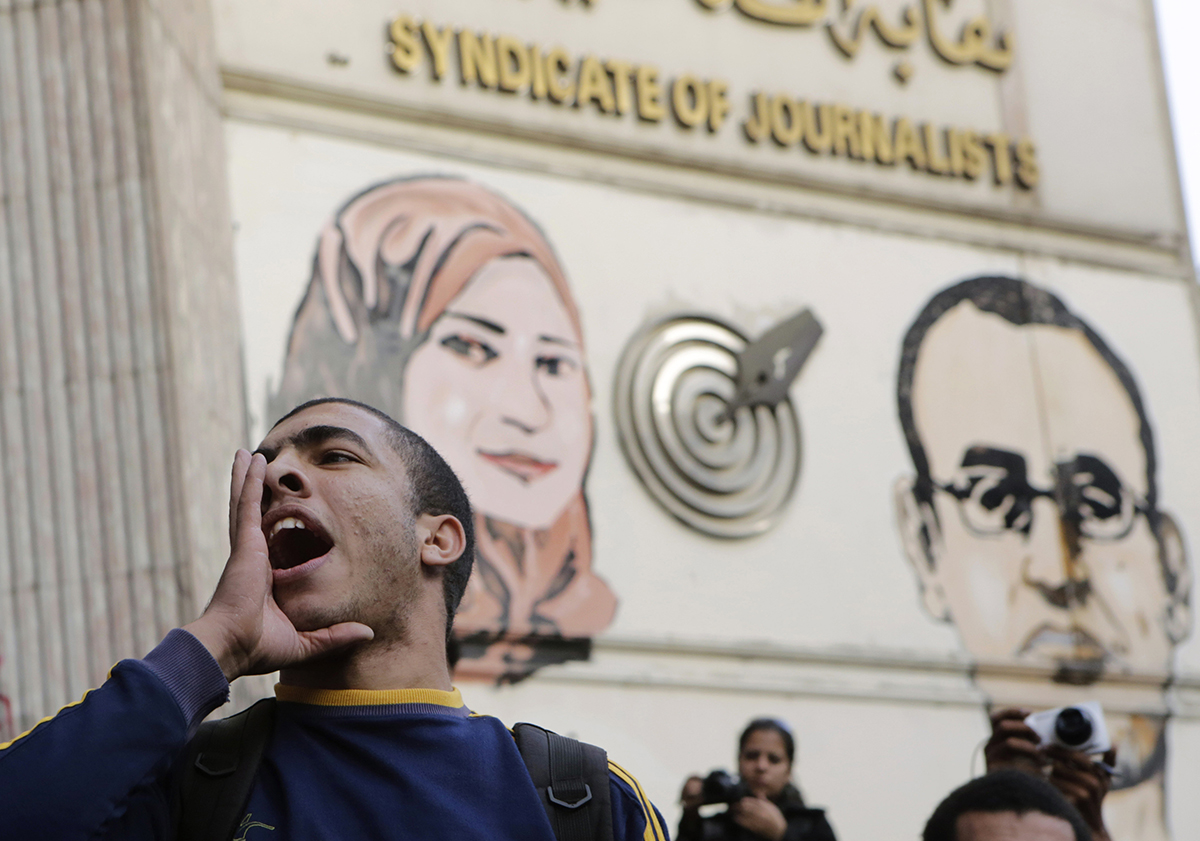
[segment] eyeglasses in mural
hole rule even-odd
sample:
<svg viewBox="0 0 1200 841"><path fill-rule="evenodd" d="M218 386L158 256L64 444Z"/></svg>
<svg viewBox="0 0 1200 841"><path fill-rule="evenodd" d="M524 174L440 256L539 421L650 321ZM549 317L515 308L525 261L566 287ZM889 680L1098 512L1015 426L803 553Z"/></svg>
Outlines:
<svg viewBox="0 0 1200 841"><path fill-rule="evenodd" d="M1077 685L1080 701L1097 679L1117 675L1171 675L1174 648L1189 635L1191 580L1182 536L1172 516L1158 507L1158 457L1148 416L1133 375L1104 339L1052 293L1017 278L979 277L945 288L929 300L904 337L897 386L899 417L915 471L897 484L896 505L904 548L918 580L926 609L936 619L953 623L964 646L975 661L1050 669L1056 683ZM1165 706L1142 715L1107 716L1118 752L1118 773L1109 799L1114 837L1164 838ZM996 687L981 675L976 680L990 696Z"/></svg>
<svg viewBox="0 0 1200 841"><path fill-rule="evenodd" d="M271 398L268 415L275 418L303 400L320 395L346 396L380 407L426 438L460 475L475 505L478 548L475 570L455 623L461 651L458 676L517 681L539 666L588 656L590 637L610 624L617 602L608 585L592 571L591 536L584 485L594 440L590 390L579 314L561 265L539 227L506 199L475 183L447 177L416 177L375 184L348 200L319 234L310 282L295 316L279 391Z"/></svg>

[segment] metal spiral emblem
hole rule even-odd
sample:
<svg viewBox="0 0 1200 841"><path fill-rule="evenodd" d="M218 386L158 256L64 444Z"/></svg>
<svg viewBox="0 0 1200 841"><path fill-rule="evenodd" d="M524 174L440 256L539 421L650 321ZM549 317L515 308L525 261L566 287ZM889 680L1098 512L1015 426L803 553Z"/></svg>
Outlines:
<svg viewBox="0 0 1200 841"><path fill-rule="evenodd" d="M774 328L753 344L734 328L707 317L676 317L651 326L632 338L623 355L616 379L615 411L623 449L637 476L662 506L684 523L704 533L725 538L751 537L771 528L796 487L801 461L801 437L796 413L786 391L821 334L821 327L807 310Z"/></svg>

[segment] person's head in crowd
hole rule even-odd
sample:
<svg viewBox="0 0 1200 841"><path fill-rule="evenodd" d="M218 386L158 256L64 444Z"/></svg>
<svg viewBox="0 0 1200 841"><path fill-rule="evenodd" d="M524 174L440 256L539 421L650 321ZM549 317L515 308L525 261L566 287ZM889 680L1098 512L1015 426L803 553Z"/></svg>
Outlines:
<svg viewBox="0 0 1200 841"><path fill-rule="evenodd" d="M918 578L927 610L936 618L954 623L967 650L979 661L1014 661L1056 670L1064 682L1090 681L1112 672L1170 672L1173 649L1190 631L1190 577L1182 537L1172 517L1158 506L1158 461L1147 411L1131 371L1101 337L1052 293L1013 277L978 277L937 292L918 315L904 338L897 387L899 417L915 471L896 486L897 515L905 550Z"/></svg>
<svg viewBox="0 0 1200 841"><path fill-rule="evenodd" d="M738 766L739 776L754 795L775 798L780 796L790 781L795 752L794 738L788 726L780 720L771 718L759 718L751 721L742 732L739 741Z"/></svg>
<svg viewBox="0 0 1200 841"><path fill-rule="evenodd" d="M1091 841L1092 834L1076 809L1047 781L1023 772L1007 769L994 772L970 781L952 792L938 805L924 828L922 841Z"/></svg>
<svg viewBox="0 0 1200 841"><path fill-rule="evenodd" d="M298 626L320 627L332 617L345 621L364 621L359 615L372 617L377 641L390 632L402 638L423 592L437 593L448 639L456 609L466 588L474 557L473 517L467 494L447 462L422 438L373 406L342 398L318 398L295 407L274 424L258 449L268 461L263 493L264 522L271 530L269 548L274 568L298 573L275 586L275 597L289 619ZM362 526L367 515L376 518L371 528ZM323 564L335 552L341 563Z"/></svg>

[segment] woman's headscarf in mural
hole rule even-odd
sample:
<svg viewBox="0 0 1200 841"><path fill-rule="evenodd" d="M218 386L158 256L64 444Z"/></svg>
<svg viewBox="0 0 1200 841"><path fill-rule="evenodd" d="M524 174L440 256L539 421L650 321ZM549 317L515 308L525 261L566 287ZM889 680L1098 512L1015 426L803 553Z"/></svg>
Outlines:
<svg viewBox="0 0 1200 841"><path fill-rule="evenodd" d="M516 257L530 258L545 272L579 336L580 318L561 266L538 226L504 199L477 184L444 176L395 180L371 187L349 200L320 233L310 283L295 316L279 390L270 401L269 417L278 417L302 401L320 396L345 396L371 404L406 422L403 402L405 369L414 353L425 343L435 322L478 273L494 260ZM476 511L477 563L454 626L462 650L457 675L516 681L540 665L588 656L590 637L611 623L616 601L606 584L591 571L591 533L582 483L550 526L536 529L501 521L486 510ZM591 434L590 410L584 405L588 439L580 443L590 459ZM584 381L583 400L590 404L590 390Z"/></svg>

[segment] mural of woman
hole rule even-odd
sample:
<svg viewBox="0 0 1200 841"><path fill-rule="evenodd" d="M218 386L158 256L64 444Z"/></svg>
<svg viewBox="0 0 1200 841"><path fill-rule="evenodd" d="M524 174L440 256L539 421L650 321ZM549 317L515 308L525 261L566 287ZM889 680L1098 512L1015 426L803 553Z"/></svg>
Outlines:
<svg viewBox="0 0 1200 841"><path fill-rule="evenodd" d="M277 417L302 400L324 395L351 397L378 406L428 439L460 475L476 507L477 563L455 625L461 653L457 676L516 681L545 664L588 657L590 637L610 624L617 603L610 589L591 569L591 533L583 485L591 455L593 429L580 318L560 263L539 227L505 199L471 181L425 176L378 183L350 199L319 234L311 281L295 316L279 390L270 401L268 416Z"/></svg>

